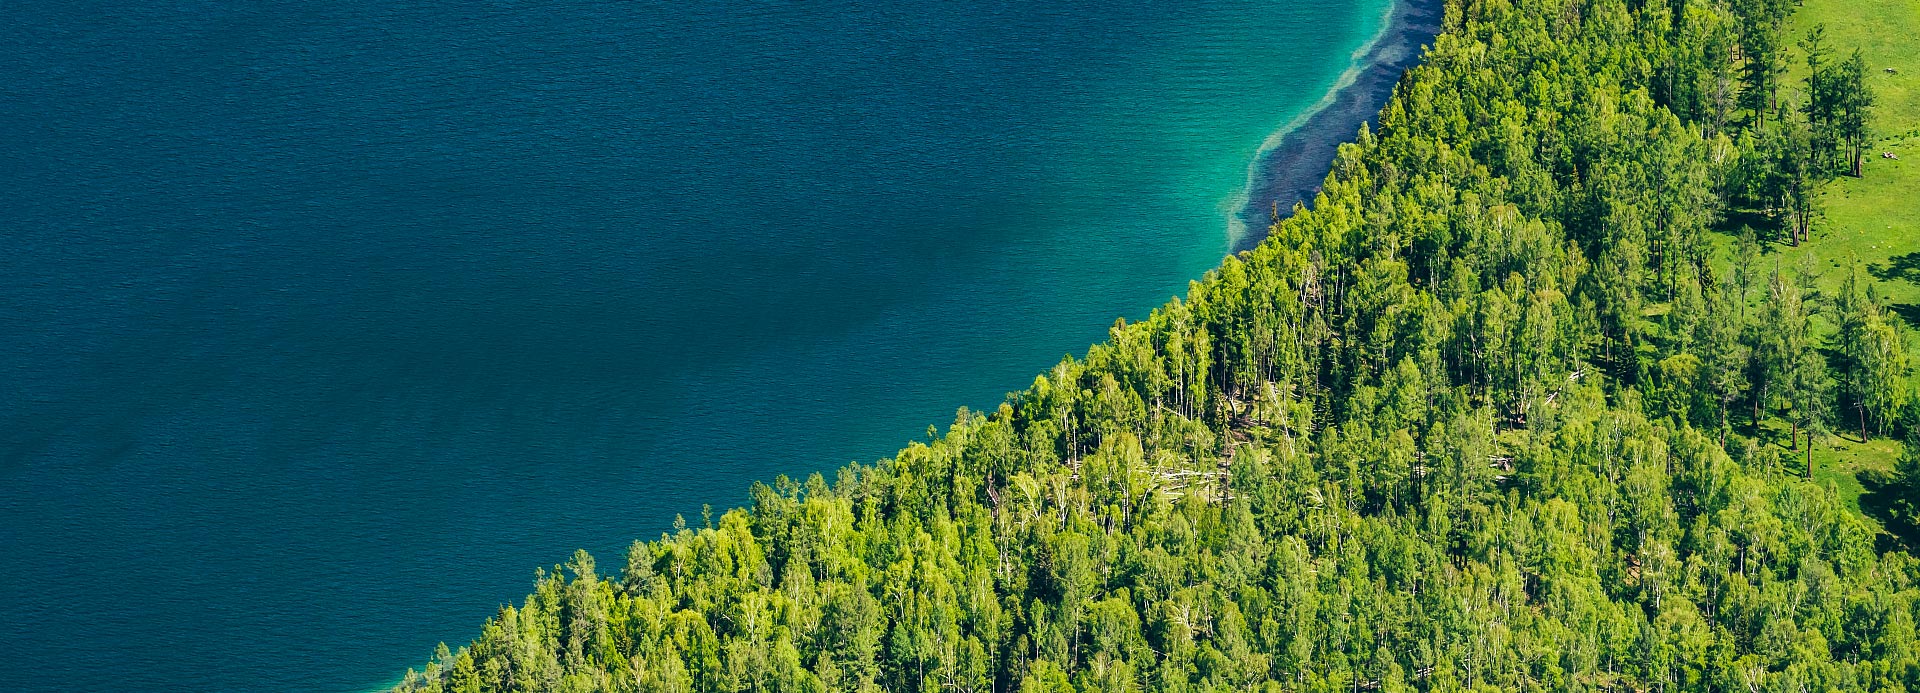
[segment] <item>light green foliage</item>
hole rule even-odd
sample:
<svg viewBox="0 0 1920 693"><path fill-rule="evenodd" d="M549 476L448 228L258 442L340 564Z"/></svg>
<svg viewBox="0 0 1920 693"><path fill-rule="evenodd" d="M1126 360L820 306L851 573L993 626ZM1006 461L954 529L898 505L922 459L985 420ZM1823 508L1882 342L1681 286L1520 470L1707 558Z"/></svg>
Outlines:
<svg viewBox="0 0 1920 693"><path fill-rule="evenodd" d="M1766 70L1733 70L1727 50L1764 30L1779 39L1789 8L1780 3L1475 0L1449 3L1445 31L1381 113L1381 127L1342 147L1319 197L1140 324L1115 323L1108 342L1057 365L989 414L961 411L947 431L881 462L752 488L752 506L632 547L619 578L601 577L585 553L541 576L524 606L504 609L470 646L440 653L400 691L1568 691L1876 691L1920 688L1915 632L1920 564L1904 552L1876 553L1876 529L1776 449L1733 434L1728 409L1751 406L1754 427L1779 413L1797 430L1822 431L1842 401L1886 427L1900 405L1898 337L1868 294L1829 299L1811 270L1762 277L1753 251L1719 274L1706 236L1738 191L1739 142L1792 117L1764 92L1762 113L1734 114L1732 74L1771 90ZM1813 317L1826 309L1855 321L1869 349L1830 364Z"/></svg>

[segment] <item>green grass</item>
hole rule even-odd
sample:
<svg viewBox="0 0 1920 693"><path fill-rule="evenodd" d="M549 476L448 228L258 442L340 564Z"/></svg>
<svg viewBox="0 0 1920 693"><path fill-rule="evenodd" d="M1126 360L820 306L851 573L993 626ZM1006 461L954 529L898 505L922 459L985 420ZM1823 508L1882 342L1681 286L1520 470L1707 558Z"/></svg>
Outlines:
<svg viewBox="0 0 1920 693"><path fill-rule="evenodd" d="M1860 49L1869 67L1868 80L1877 98L1872 127L1882 138L1869 149L1861 178L1842 177L1828 184L1823 195L1827 217L1816 226L1812 241L1798 248L1775 246L1784 267L1798 267L1803 255L1811 254L1825 270L1821 285L1829 290L1838 284L1850 259L1865 263L1881 292L1911 326L1920 322L1920 0L1810 0L1795 13L1789 37L1798 39L1816 25L1823 25L1836 56ZM1804 76L1804 63L1796 59L1790 81L1798 85ZM1902 157L1896 160L1880 158L1888 150ZM1920 340L1912 340L1909 349L1920 349Z"/></svg>
<svg viewBox="0 0 1920 693"><path fill-rule="evenodd" d="M1820 485L1832 484L1842 498L1857 507L1859 498L1868 491L1862 475L1891 473L1901 449L1900 442L1886 438L1873 438L1861 443L1857 431L1841 430L1815 440L1813 452L1813 480ZM1782 466L1791 474L1801 475L1806 461L1805 434L1801 433L1799 448L1788 448L1790 429L1784 420L1773 418L1761 422L1758 441L1779 453Z"/></svg>
<svg viewBox="0 0 1920 693"><path fill-rule="evenodd" d="M1920 37L1914 33L1920 29L1920 0L1811 0L1798 9L1793 18L1790 37L1796 40L1816 25L1825 24L1829 43L1842 58L1856 48L1861 50L1871 71L1870 82L1878 99L1875 125L1881 133L1891 136L1912 136L1915 128L1920 126ZM1895 68L1896 74L1886 74L1885 68ZM1804 70L1803 63L1795 67Z"/></svg>
<svg viewBox="0 0 1920 693"><path fill-rule="evenodd" d="M1862 496L1869 491L1865 482L1875 476L1890 473L1902 447L1897 441L1885 439L1871 439L1863 443L1850 436L1834 436L1816 443L1813 455L1814 463L1814 481L1821 486L1831 485L1842 499L1858 509Z"/></svg>
<svg viewBox="0 0 1920 693"><path fill-rule="evenodd" d="M1858 439L1858 433L1842 430L1815 440L1812 453L1812 480L1816 485L1832 488L1842 501L1862 514L1877 528L1884 530L1885 499L1874 495L1879 481L1889 477L1901 452L1900 442L1886 438ZM1790 429L1784 420L1773 418L1762 421L1757 441L1778 453L1781 467L1785 473L1798 477L1804 473L1807 456L1805 434L1801 434L1798 448L1788 448Z"/></svg>
<svg viewBox="0 0 1920 693"><path fill-rule="evenodd" d="M1920 325L1920 0L1808 0L1795 14L1788 39L1797 41L1816 25L1825 25L1828 44L1840 58L1860 48L1869 68L1868 81L1877 97L1872 126L1880 139L1867 151L1862 178L1843 177L1828 184L1823 193L1825 218L1816 224L1811 241L1797 248L1781 243L1769 243L1767 262L1777 260L1785 271L1793 271L1811 254L1821 276L1816 284L1826 291L1835 291L1855 260L1864 265L1879 292L1908 328L1908 349L1915 364L1920 364L1920 339L1912 334ZM1813 481L1830 486L1850 505L1878 524L1884 509L1870 487L1874 478L1892 470L1902 446L1894 440L1874 439L1862 442L1844 431L1815 444ZM1777 420L1762 425L1761 437L1783 450L1783 459L1804 465L1804 452L1786 453L1787 426ZM1796 50L1788 83L1799 87L1805 75L1804 56ZM1721 234L1716 243L1731 247L1732 238ZM1889 150L1902 158L1893 160L1880 157Z"/></svg>
<svg viewBox="0 0 1920 693"><path fill-rule="evenodd" d="M1811 254L1825 270L1821 288L1836 289L1851 259L1864 263L1882 295L1911 328L1920 326L1920 0L1810 0L1796 12L1790 31L1800 37L1816 25L1823 25L1837 56L1860 49L1869 67L1868 80L1877 98L1872 127L1883 138L1869 150L1861 178L1842 177L1828 184L1823 194L1827 218L1816 229L1812 241L1799 248L1780 247L1783 265L1797 267L1803 254ZM1889 468L1900 446L1884 440L1840 448L1831 459L1838 465L1830 472L1837 479L1843 475L1858 497L1857 472L1868 468ZM1920 364L1920 340L1909 334L1909 350ZM1902 158L1891 160L1879 157L1886 150ZM1820 454L1816 452L1816 478L1821 477ZM1800 79L1803 65L1792 79ZM1842 466L1854 473L1840 474Z"/></svg>

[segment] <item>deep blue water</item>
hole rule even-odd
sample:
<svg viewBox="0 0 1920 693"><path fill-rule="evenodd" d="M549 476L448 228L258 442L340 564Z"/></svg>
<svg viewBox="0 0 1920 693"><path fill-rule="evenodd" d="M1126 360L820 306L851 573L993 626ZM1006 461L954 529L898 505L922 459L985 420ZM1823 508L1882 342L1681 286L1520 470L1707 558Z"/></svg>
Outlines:
<svg viewBox="0 0 1920 693"><path fill-rule="evenodd" d="M628 540L661 532L676 514L741 504L750 481L876 460L967 406L989 408L1068 352L1081 352L1121 314L1137 320L1214 264L1229 247L1226 219L1259 143L1323 96L1382 22L1385 0L1008 2L366 2L362 0L117 2L0 2L0 442L0 690L350 691L383 684L424 659L437 641L464 642L499 605L524 595L534 570L585 546L613 567Z"/></svg>

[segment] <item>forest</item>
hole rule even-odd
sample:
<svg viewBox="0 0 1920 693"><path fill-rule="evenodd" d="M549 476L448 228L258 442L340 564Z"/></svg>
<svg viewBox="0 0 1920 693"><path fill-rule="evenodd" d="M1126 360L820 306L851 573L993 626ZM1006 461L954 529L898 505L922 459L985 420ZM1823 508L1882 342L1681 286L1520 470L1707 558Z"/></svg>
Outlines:
<svg viewBox="0 0 1920 693"><path fill-rule="evenodd" d="M1550 691L1920 691L1920 565L1907 550L1920 502L1920 455L1908 454L1882 483L1895 501L1883 528L1813 477L1813 447L1836 435L1920 440L1920 399L1912 391L1906 329L1856 263L1794 266L1769 256L1822 234L1822 184L1862 173L1875 104L1862 55L1816 31L1790 33L1786 0L1448 0L1443 30L1370 127L1341 148L1316 199L1275 222L1262 245L1232 257L1141 323L1115 322L1106 342L1054 366L991 412L966 411L885 461L753 486L750 507L703 515L603 566L584 552L540 575L524 603L503 608L468 646L441 649L393 690L424 691Z"/></svg>

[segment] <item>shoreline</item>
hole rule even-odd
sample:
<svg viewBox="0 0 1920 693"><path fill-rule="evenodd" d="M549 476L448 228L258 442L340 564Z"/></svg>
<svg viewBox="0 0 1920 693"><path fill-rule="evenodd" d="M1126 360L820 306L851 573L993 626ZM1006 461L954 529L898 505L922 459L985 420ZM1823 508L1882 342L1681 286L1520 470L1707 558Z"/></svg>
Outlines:
<svg viewBox="0 0 1920 693"><path fill-rule="evenodd" d="M1229 214L1229 251L1235 253L1253 248L1265 239L1277 204L1283 219L1296 202L1310 204L1328 173L1339 144L1352 141L1363 123L1377 127L1377 118L1404 72L1419 63L1426 47L1437 38L1444 15L1444 0L1394 0L1378 35L1356 52L1354 61L1322 99L1267 138L1249 164L1247 182Z"/></svg>

